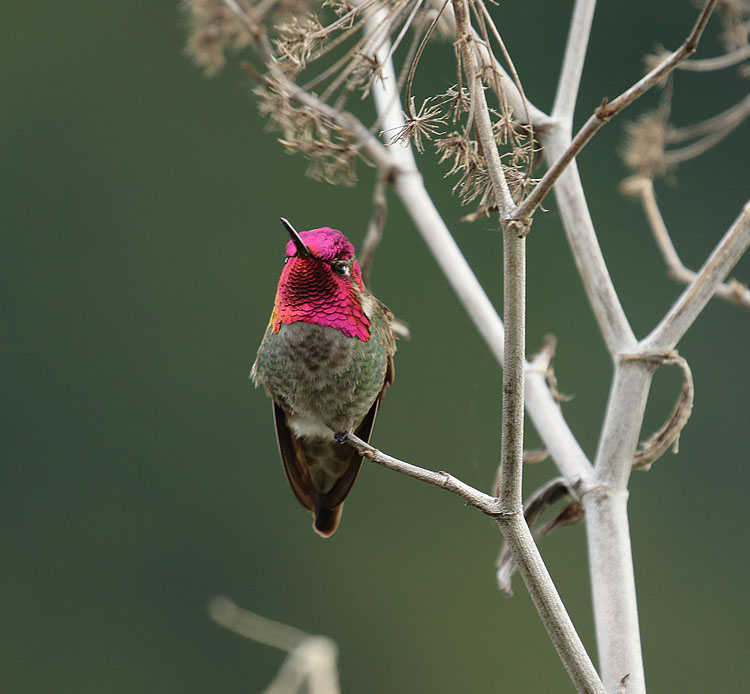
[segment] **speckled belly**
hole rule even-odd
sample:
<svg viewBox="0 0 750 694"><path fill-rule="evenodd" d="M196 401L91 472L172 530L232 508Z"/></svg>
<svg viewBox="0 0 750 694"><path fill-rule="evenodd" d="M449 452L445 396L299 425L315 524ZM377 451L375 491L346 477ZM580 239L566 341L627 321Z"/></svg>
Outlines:
<svg viewBox="0 0 750 694"><path fill-rule="evenodd" d="M330 438L332 430L337 432L356 428L375 400L382 387L386 369L387 353L374 332L367 343L347 336L333 328L298 322L284 325L275 334L269 329L259 351L254 370L255 383L262 383L273 399L281 405L287 413L290 425L298 436L309 438Z"/></svg>

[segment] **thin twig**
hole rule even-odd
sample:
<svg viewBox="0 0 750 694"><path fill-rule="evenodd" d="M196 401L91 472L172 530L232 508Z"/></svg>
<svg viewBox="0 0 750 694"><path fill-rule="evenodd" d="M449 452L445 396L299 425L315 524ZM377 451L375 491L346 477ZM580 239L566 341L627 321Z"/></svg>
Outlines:
<svg viewBox="0 0 750 694"><path fill-rule="evenodd" d="M603 692L604 688L568 615L522 515L522 496L525 324L525 234L519 234L514 224L503 224L504 256L504 284L505 356L503 372L503 408L500 486L498 499L503 513L494 517L509 546L540 616L578 692ZM496 205L504 218L513 202L509 192L497 150L482 82L476 72L476 57L470 40L468 9L465 0L452 0L456 21L456 39L461 49L472 101L476 126L493 186Z"/></svg>
<svg viewBox="0 0 750 694"><path fill-rule="evenodd" d="M503 371L502 426L500 498L505 510L519 513L523 504L522 492L525 332L525 234L519 234L514 225L503 224L505 357ZM460 47L474 110L474 120L487 167L493 187L495 202L503 218L513 204L498 152L482 81L477 71L477 62L470 30L468 7L465 0L454 0L453 4L457 29L456 42Z"/></svg>
<svg viewBox="0 0 750 694"><path fill-rule="evenodd" d="M730 53L712 58L697 60L688 60L679 65L678 69L686 71L703 72L718 70L733 66L742 62L746 59L750 58L750 44L741 47Z"/></svg>
<svg viewBox="0 0 750 694"><path fill-rule="evenodd" d="M381 170L386 171L393 169L394 165L384 145L352 114L332 107L313 94L289 80L277 66L271 44L265 32L259 31L252 18L236 0L222 0L243 25L253 39L253 44L276 81L284 90L289 98L309 107L326 116L330 121L351 132L354 146L363 151ZM252 66L246 65L247 70L251 77L262 82L265 78L256 72Z"/></svg>
<svg viewBox="0 0 750 694"><path fill-rule="evenodd" d="M713 133L711 133L696 141L682 148L669 150L664 153L662 160L666 168L695 158L699 156L710 149L726 137L740 124L738 120L735 124Z"/></svg>
<svg viewBox="0 0 750 694"><path fill-rule="evenodd" d="M750 245L750 201L748 201L739 215L698 272L695 279L685 290L677 301L662 320L643 341L643 349L656 352L673 349L698 316L718 287Z"/></svg>
<svg viewBox="0 0 750 694"><path fill-rule="evenodd" d="M479 333L490 349L501 367L504 363L505 347L504 324L459 248L426 189L422 177L417 172L411 145L407 143L402 146L387 148L395 190L410 217ZM538 379L536 367L527 369L526 381L529 392L525 403L531 419L563 475L574 485L590 479L593 469L565 420L543 377ZM395 130L404 126L403 110L394 88L395 78L391 61L385 61L382 67L383 80L378 80L373 86L372 93L384 130ZM445 10L445 16L456 22L449 4ZM505 92L513 91L516 86L509 82ZM536 110L530 105L533 119L537 119ZM375 12L369 21L378 21ZM442 0L438 0L440 7L444 6Z"/></svg>
<svg viewBox="0 0 750 694"><path fill-rule="evenodd" d="M360 260L360 268L363 280L368 285L375 252L381 241L388 211L386 191L387 177L381 174L376 179L373 190L373 209L369 223L367 232L362 244L359 256Z"/></svg>
<svg viewBox="0 0 750 694"><path fill-rule="evenodd" d="M380 451L349 432L346 436L346 441L352 445L360 454L369 460L389 469L419 480L448 491L460 497L469 505L494 518L498 513L497 502L495 497L484 493L468 485L452 475L443 471L437 472L419 467L386 454Z"/></svg>
<svg viewBox="0 0 750 694"><path fill-rule="evenodd" d="M506 508L516 510L522 506L522 486L524 427L525 372L526 248L526 237L518 233L513 225L505 225L503 230L504 248L504 269L503 273L504 293L505 355L503 379L500 496Z"/></svg>
<svg viewBox="0 0 750 694"><path fill-rule="evenodd" d="M393 169L394 164L385 146L351 113L334 108L289 80L279 70L274 70L273 74L278 84L282 86L288 97L321 113L332 122L349 131L352 135L354 147L362 151L382 170L388 171Z"/></svg>
<svg viewBox="0 0 750 694"><path fill-rule="evenodd" d="M669 144L687 141L713 132L717 130L728 131L735 128L750 115L750 94L732 106L718 114L695 124L678 128L669 128L665 135L665 141Z"/></svg>
<svg viewBox="0 0 750 694"><path fill-rule="evenodd" d="M558 594L536 546L521 509L515 512L504 511L498 499L473 488L446 472L436 472L416 466L383 453L360 439L351 433L347 433L345 440L367 459L388 468L453 493L495 520L504 534L516 563L543 622L570 676L579 692L589 694L605 694L605 690Z"/></svg>
<svg viewBox="0 0 750 694"><path fill-rule="evenodd" d="M657 202L652 181L644 176L637 179L629 179L628 190L639 197L648 223L667 267L667 274L673 279L684 284L690 284L696 279L697 273L685 267L680 258L673 244ZM734 279L727 282L722 282L716 287L715 296L725 301L750 309L750 289Z"/></svg>
<svg viewBox="0 0 750 694"><path fill-rule="evenodd" d="M536 130L550 126L553 122L549 115L538 108L521 94L512 78L488 48L481 41L477 40L474 45L483 69L486 67L500 75L507 99L514 113L518 114L522 113L527 114L530 122ZM456 17L450 2L444 10L444 19L455 35L456 32ZM432 0L434 6L442 6L445 0ZM472 28L473 38L478 39L478 35Z"/></svg>
<svg viewBox="0 0 750 694"><path fill-rule="evenodd" d="M679 49L671 54L645 76L611 102L604 98L601 104L577 133L568 147L550 167L534 189L512 213L510 218L516 220L526 220L541 203L558 178L596 133L604 125L675 69L678 64L695 51L704 29L717 0L708 0L701 12L692 30Z"/></svg>
<svg viewBox="0 0 750 694"><path fill-rule="evenodd" d="M477 68L477 60L473 45L475 40L469 24L468 7L465 0L453 0L453 6L456 19L456 42L460 48L474 111L474 120L493 189L496 204L501 213L501 218L505 218L514 206L513 201L503 169L493 131L481 75Z"/></svg>

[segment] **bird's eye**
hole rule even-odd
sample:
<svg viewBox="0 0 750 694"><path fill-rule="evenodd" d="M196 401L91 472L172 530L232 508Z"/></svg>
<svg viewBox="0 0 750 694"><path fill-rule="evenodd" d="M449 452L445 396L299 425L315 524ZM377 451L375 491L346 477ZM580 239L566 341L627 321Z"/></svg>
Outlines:
<svg viewBox="0 0 750 694"><path fill-rule="evenodd" d="M350 273L350 266L346 263L336 263L331 266L335 273L341 276L348 276Z"/></svg>

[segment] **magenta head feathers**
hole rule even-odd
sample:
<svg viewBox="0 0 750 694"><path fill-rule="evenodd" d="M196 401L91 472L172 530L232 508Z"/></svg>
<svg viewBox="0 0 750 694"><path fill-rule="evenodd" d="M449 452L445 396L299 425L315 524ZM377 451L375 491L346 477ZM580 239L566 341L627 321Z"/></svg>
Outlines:
<svg viewBox="0 0 750 694"><path fill-rule="evenodd" d="M280 278L271 322L274 332L278 332L282 324L288 324L300 321L338 329L347 336L368 342L370 322L365 313L362 303L363 285L359 266L354 256L354 247L340 231L328 227L324 227L298 233L286 219L280 219L292 238L286 245L287 259Z"/></svg>

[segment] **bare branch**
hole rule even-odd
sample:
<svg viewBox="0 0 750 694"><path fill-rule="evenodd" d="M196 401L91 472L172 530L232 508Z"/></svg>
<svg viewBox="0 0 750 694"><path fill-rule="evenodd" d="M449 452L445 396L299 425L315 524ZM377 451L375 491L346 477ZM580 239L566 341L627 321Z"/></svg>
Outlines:
<svg viewBox="0 0 750 694"><path fill-rule="evenodd" d="M628 179L623 184L624 191L628 194L637 195L641 201L647 221L666 264L668 275L672 278L684 284L691 284L698 275L684 266L673 244L657 203L652 180L641 176ZM723 300L750 309L750 289L736 280L719 283L714 295Z"/></svg>
<svg viewBox="0 0 750 694"><path fill-rule="evenodd" d="M606 121L618 113L672 70L682 60L694 51L716 1L709 0L683 45L646 76L610 103L604 101L571 142L558 127L540 133L548 157L554 162L534 190L512 213L512 219L521 220L527 219L541 202L554 183L558 181L557 193L570 245L600 328L611 353L630 350L635 344L635 338L617 296L597 241L574 160L576 155ZM570 58L570 78L576 85L575 67L583 58L583 48L574 42L570 50L577 51L578 62ZM580 12L584 14L584 4L579 4Z"/></svg>
<svg viewBox="0 0 750 694"><path fill-rule="evenodd" d="M678 128L670 128L665 135L666 141L670 144L686 141L703 135L707 135L718 130L725 133L730 132L745 120L750 114L750 94L732 106L717 115L695 124Z"/></svg>
<svg viewBox="0 0 750 694"><path fill-rule="evenodd" d="M648 356L671 350L700 312L718 285L750 243L750 204L749 202L699 273L696 279L650 335L629 352L640 356L635 360L621 351L615 365L615 373L598 448L594 476L590 486L581 492L586 514L592 591L596 617L597 640L603 679L609 690L615 691L622 678L628 675L628 686L635 692L645 692L645 679L643 669L634 577L627 516L627 486L655 364Z"/></svg>
<svg viewBox="0 0 750 694"><path fill-rule="evenodd" d="M638 344L620 304L599 247L574 159L601 126L669 73L694 50L717 0L708 1L685 43L613 102L604 101L571 141L571 128L595 0L576 1L552 119L527 102L519 81L511 78L492 53L487 23L500 47L503 43L486 8L475 0L429 0L456 29L457 47L473 100L467 127L478 134L504 231L505 261L505 327L464 258L429 196L415 164L411 145L386 147L364 124L343 110L348 97L356 88L373 96L378 114L376 124L386 132L405 127L392 58L411 21L423 12L424 0L401 0L388 4L367 0L349 0L356 8L343 8L339 35L315 52L319 56L365 28L355 61L328 66L304 88L289 77L306 64L308 43L300 50L284 45L289 54L277 64L274 49L257 14L235 0L222 0L239 17L269 72L265 78L282 90L285 103L295 102L294 114L314 111L337 136L343 135L348 154L353 147L378 168L374 210L363 259L368 272L385 215L385 180L391 183L480 333L504 368L503 449L499 498L482 493L448 474L426 470L383 454L350 434L346 440L372 461L450 491L494 519L501 529L549 634L579 691L605 691L560 601L524 518L520 515L524 390L528 412L565 479L564 485L586 508L597 633L603 678L611 694L627 679L628 692L645 692L627 513L627 486L655 363L654 352L663 360L714 293L724 292L722 279L750 242L750 203L676 304L647 339ZM615 361L615 373L594 469L566 424L548 377L552 348L545 349L529 363L524 362L524 249L512 222L527 222L553 185L574 258L608 350ZM485 82L495 89L503 111L506 96L517 119L531 121L542 142L550 167L538 188L516 208L498 154L485 92ZM680 405L654 442L654 451L663 452L678 435L693 397L687 378ZM696 153L717 138L716 128L708 128L700 141L671 153L676 159ZM684 269L668 236L659 242L668 264ZM420 55L427 38L418 32L408 58ZM426 129L437 120L425 110L418 125ZM469 6L474 10L479 32L470 27ZM320 98L309 90L316 82L322 86ZM707 60L687 63L705 70ZM504 55L511 73L516 77L510 56ZM718 130L729 132L728 117ZM294 630L290 640L307 637ZM364 87L357 70L364 67ZM707 128L709 121L692 129Z"/></svg>
<svg viewBox="0 0 750 694"><path fill-rule="evenodd" d="M644 349L655 352L673 349L703 309L718 287L750 245L750 201L748 201L742 211L699 271L694 281L690 284L667 314L643 342Z"/></svg>
<svg viewBox="0 0 750 694"><path fill-rule="evenodd" d="M374 258L374 254L381 241L388 211L386 191L387 179L382 174L377 177L373 190L373 211L368 226L367 233L363 241L359 255L360 261L360 268L364 283L368 284Z"/></svg>
<svg viewBox="0 0 750 694"><path fill-rule="evenodd" d="M504 365L505 351L504 326L495 309L460 250L425 187L422 178L417 172L411 147L407 144L387 147L394 173L394 188L415 225L478 331L493 353L500 366ZM573 485L589 478L593 468L572 433L546 383L535 367L526 369L526 386L529 390L526 399L526 407L535 426L560 470ZM403 113L395 88L396 82L390 60L383 64L383 78L373 85L372 92L384 130L396 130L404 124ZM456 22L450 4L443 13ZM506 93L511 94L515 87L508 79ZM536 118L534 107L530 106L532 119ZM387 51L385 44L379 50ZM375 14L371 21L378 21Z"/></svg>
<svg viewBox="0 0 750 694"><path fill-rule="evenodd" d="M605 694L606 690L587 653L553 584L552 580L535 543L530 530L521 513L505 520L496 519L511 549L512 555L536 608L561 659L577 691L582 694Z"/></svg>
<svg viewBox="0 0 750 694"><path fill-rule="evenodd" d="M687 60L679 65L678 69L686 71L703 72L714 71L737 65L750 57L750 43L730 53L712 58L699 60Z"/></svg>
<svg viewBox="0 0 750 694"><path fill-rule="evenodd" d="M427 470L385 454L366 443L351 433L347 433L345 440L362 455L372 461L390 469L449 491L494 519L502 531L542 620L571 678L579 692L590 694L605 694L605 690L556 590L521 511L508 513L503 511L498 499L474 489L447 473Z"/></svg>
<svg viewBox="0 0 750 694"><path fill-rule="evenodd" d="M500 489L500 495L504 508L516 510L522 508L522 487L524 428L525 370L526 252L526 235L519 234L514 225L510 224L503 227L504 268L503 272L504 294L505 356L503 372L502 425Z"/></svg>
<svg viewBox="0 0 750 694"><path fill-rule="evenodd" d="M578 96L578 91L590 34L596 4L596 0L577 0L574 7L568 34L564 58L552 112L552 118L561 122L565 130L571 130L574 112Z"/></svg>
<svg viewBox="0 0 750 694"><path fill-rule="evenodd" d="M633 351L637 342L618 297L599 244L575 160L573 160L557 181L555 193L568 242L571 249L591 307L610 354L615 354L619 351ZM551 159L559 158L569 146L570 140L567 134L559 129L551 128L540 133L544 150Z"/></svg>
<svg viewBox="0 0 750 694"><path fill-rule="evenodd" d="M511 225L503 224L505 354L503 371L502 428L500 498L505 510L518 513L522 507L522 473L523 461L525 320L525 238ZM470 28L467 0L453 0L457 31L456 42L461 51L472 102L475 124L494 191L495 202L503 218L514 205L508 186L498 152L482 81L477 71L477 62Z"/></svg>
<svg viewBox="0 0 750 694"><path fill-rule="evenodd" d="M552 164L533 191L527 197L512 213L511 219L523 220L529 217L542 201L560 175L601 127L665 77L683 60L695 51L706 24L717 0L708 0L700 14L693 29L679 49L666 58L645 76L611 102L605 97L600 105L577 133L568 147Z"/></svg>
<svg viewBox="0 0 750 694"><path fill-rule="evenodd" d="M525 392L527 409L536 429L539 433L557 466L571 487L586 483L593 475L593 467L564 420L559 404L551 393L547 378L548 371L554 351L554 343L549 342L534 356L526 368Z"/></svg>
<svg viewBox="0 0 750 694"><path fill-rule="evenodd" d="M477 490L446 472L436 472L416 466L388 455L376 449L349 432L346 436L346 441L352 445L358 452L369 460L397 472L449 491L463 499L469 505L494 518L500 512L497 506L497 501L494 497Z"/></svg>
<svg viewBox="0 0 750 694"><path fill-rule="evenodd" d="M583 498L589 553L589 570L594 608L598 655L601 675L608 692L612 693L645 694L646 688L640 637L633 562L627 512L627 490L614 490L603 485L591 489ZM621 687L625 678L628 688Z"/></svg>
<svg viewBox="0 0 750 694"><path fill-rule="evenodd" d="M251 640L288 652L299 646L309 635L298 629L261 616L243 609L238 606L230 599L224 596L216 596L209 601L208 609L209 615L216 623L229 630Z"/></svg>
<svg viewBox="0 0 750 694"><path fill-rule="evenodd" d="M593 479L588 487L579 491L585 508L592 593L601 676L609 692L617 692L623 677L627 676L628 690L636 694L645 694L646 688L639 625L634 572L627 511L627 486L655 365L648 360L617 359L603 426L600 434Z"/></svg>
<svg viewBox="0 0 750 694"><path fill-rule="evenodd" d="M495 202L503 219L515 206L506 180L496 143L480 72L478 71L476 55L473 46L475 40L470 25L466 0L453 0L453 6L456 19L456 41L460 48L466 73L468 87L471 94L475 124L481 144L489 175L493 187Z"/></svg>
<svg viewBox="0 0 750 694"><path fill-rule="evenodd" d="M266 689L265 694L300 694L304 692L311 694L341 694L337 666L338 651L334 642L325 637L309 635L297 629L242 609L227 597L214 597L209 604L209 614L214 621L225 628L249 639L286 651L288 655L273 682Z"/></svg>
<svg viewBox="0 0 750 694"><path fill-rule="evenodd" d="M533 492L529 496L524 504L524 516L528 526L532 529L544 512L558 501L571 495L571 491L564 478L554 478ZM552 520L534 529L532 534L536 542L554 530L564 525L579 522L583 517L583 508L578 501L573 501L559 514ZM497 572L497 581L499 589L509 596L513 594L511 579L517 568L513 559L510 547L506 542L499 554L496 562Z"/></svg>

